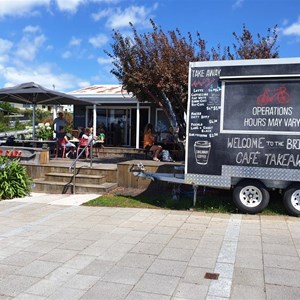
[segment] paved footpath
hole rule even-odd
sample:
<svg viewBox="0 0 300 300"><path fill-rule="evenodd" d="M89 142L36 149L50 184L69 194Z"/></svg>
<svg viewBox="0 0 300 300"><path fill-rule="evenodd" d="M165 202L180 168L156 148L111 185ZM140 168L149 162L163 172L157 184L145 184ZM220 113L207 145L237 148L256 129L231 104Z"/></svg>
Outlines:
<svg viewBox="0 0 300 300"><path fill-rule="evenodd" d="M96 197L96 195L57 195L35 194L24 199L0 201L0 299L65 299L69 300L84 299L124 299L128 300L141 299L158 300L171 299L220 299L300 299L300 219L283 216L250 216L235 214L210 214L188 211L184 212L180 211L120 208L88 207L78 205L83 202Z"/></svg>

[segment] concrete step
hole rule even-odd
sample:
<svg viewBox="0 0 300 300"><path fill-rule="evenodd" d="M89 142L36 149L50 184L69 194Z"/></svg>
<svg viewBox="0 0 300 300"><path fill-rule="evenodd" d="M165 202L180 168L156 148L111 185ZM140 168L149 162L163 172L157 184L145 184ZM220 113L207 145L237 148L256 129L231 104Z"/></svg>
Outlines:
<svg viewBox="0 0 300 300"><path fill-rule="evenodd" d="M69 184L65 182L59 181L46 181L45 179L41 178L39 179L34 179L33 182L34 184L32 190L34 192L44 192L52 194L56 194L61 193L59 194L72 193L73 191L73 183ZM116 183L110 183L106 182L101 184L85 184L77 182L76 183L76 193L78 194L83 193L81 194L88 193L96 193L96 194L109 192L110 191L116 188L119 185Z"/></svg>
<svg viewBox="0 0 300 300"><path fill-rule="evenodd" d="M80 183L81 184L89 184L100 185L106 182L106 177L102 175L82 174L78 173L80 174L76 174L76 184ZM59 181L67 183L72 179L73 175L72 173L65 173L51 172L45 174L45 181L52 181L56 182Z"/></svg>

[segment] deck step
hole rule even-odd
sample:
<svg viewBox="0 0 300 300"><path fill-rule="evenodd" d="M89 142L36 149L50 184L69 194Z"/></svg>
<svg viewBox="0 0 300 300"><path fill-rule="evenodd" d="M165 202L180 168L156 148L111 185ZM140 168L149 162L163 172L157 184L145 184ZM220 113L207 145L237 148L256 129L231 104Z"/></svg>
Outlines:
<svg viewBox="0 0 300 300"><path fill-rule="evenodd" d="M81 174L79 173L80 174L76 174L76 184L92 184L97 185L102 184L106 182L106 177L103 175L82 174ZM54 172L50 172L45 174L45 180L48 181L61 181L66 183L70 181L73 177L73 173L64 173Z"/></svg>
<svg viewBox="0 0 300 300"><path fill-rule="evenodd" d="M33 181L34 185L32 189L32 191L36 192L57 193L72 193L73 191L73 184L67 184L66 182L58 181L48 181L43 178L39 178L41 179L34 179ZM107 182L100 184L91 184L76 182L76 193L105 193L110 191L116 188L118 185L117 183L113 183Z"/></svg>

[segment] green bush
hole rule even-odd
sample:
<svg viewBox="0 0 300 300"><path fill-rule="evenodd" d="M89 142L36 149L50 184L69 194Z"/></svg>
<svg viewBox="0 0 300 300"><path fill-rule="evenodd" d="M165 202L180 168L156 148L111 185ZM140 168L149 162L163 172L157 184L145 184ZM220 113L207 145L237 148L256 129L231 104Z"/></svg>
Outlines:
<svg viewBox="0 0 300 300"><path fill-rule="evenodd" d="M27 173L26 168L20 164L18 159L11 159L4 156L0 156L0 200L4 199L8 199L24 197L30 194L32 180Z"/></svg>

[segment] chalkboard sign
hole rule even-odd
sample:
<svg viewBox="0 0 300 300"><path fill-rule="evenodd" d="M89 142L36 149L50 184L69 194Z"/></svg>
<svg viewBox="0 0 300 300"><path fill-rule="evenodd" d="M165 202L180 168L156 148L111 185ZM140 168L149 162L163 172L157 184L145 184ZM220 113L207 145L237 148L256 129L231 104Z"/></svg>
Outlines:
<svg viewBox="0 0 300 300"><path fill-rule="evenodd" d="M222 166L247 166L263 168L273 168L300 169L300 61L287 63L283 60L253 61L202 62L190 64L189 83L187 161L187 174L222 175Z"/></svg>
<svg viewBox="0 0 300 300"><path fill-rule="evenodd" d="M247 133L254 134L261 133L277 135L282 135L292 133L298 135L300 134L300 80L281 80L268 81L264 80L257 81L253 80L244 82L238 81L224 82L223 87L225 92L222 101L222 116L221 133L239 133L243 134Z"/></svg>

